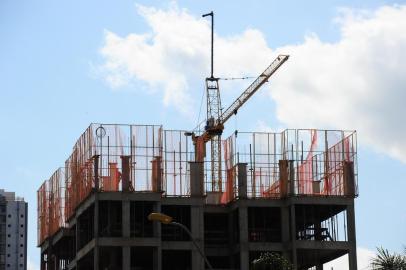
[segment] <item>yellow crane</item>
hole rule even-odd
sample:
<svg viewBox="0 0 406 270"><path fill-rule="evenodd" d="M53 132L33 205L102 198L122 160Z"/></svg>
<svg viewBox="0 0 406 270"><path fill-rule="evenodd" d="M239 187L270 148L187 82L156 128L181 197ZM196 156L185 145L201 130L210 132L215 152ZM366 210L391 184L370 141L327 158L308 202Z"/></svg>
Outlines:
<svg viewBox="0 0 406 270"><path fill-rule="evenodd" d="M279 55L242 93L224 112L222 111L219 87L219 78L214 77L213 72L213 57L214 59L213 46L214 14L215 13L211 12L203 15L203 17L210 16L211 20L211 76L206 79L206 86L207 108L206 123L203 134L197 135L194 133L189 133L192 137L195 148L195 161L199 162L203 162L206 155L206 143L210 141L211 151L211 191L222 191L221 166L221 136L223 132L226 121L241 108L256 91L262 87L268 80L279 68L282 64L288 60L289 55Z"/></svg>

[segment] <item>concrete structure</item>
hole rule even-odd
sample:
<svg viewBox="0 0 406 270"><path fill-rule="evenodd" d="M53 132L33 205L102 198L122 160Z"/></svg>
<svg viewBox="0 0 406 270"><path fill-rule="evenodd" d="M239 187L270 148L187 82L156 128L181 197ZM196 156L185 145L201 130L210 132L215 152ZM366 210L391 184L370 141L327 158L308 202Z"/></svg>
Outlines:
<svg viewBox="0 0 406 270"><path fill-rule="evenodd" d="M23 198L15 197L14 192L5 192L4 190L0 190L0 270L5 269L14 269L23 270L27 269L27 225L28 205Z"/></svg>
<svg viewBox="0 0 406 270"><path fill-rule="evenodd" d="M207 164L191 160L176 168L186 167L185 182L175 182L182 173L167 175L173 168L168 166L170 156L177 156L168 148L165 136L157 136L165 141L158 144L160 158L149 153L150 161L143 163L151 171L136 166L134 160L141 164L141 160L136 154L122 155L125 150L120 150L119 183L115 188L109 181L116 181L116 164L111 162L111 157L107 158L116 147L111 146L112 136L107 144L112 149L92 153L83 167L80 174L76 173L80 164L72 166L72 158L68 159L64 174L56 173L39 189L39 205L48 211L39 211L40 227L41 269L111 269L196 270L205 269L203 260L184 231L175 226L152 223L146 219L150 212L163 212L186 226L203 249L214 269L249 269L250 263L263 252L279 252L290 260L296 269L323 269L323 264L345 254L349 254L349 269L357 270L354 199L357 195L356 152L352 139L344 135L329 147L327 143L328 132L322 131L325 136L322 153L317 152L312 145L307 156L313 159L303 157L305 143L295 137L301 149L285 151L281 154L275 155L278 150L264 152L264 140L259 140L263 148L258 149L258 137L253 136L254 140L248 162L243 162L241 151L232 166L225 165L227 171L221 191L212 191ZM57 229L48 228L45 224L53 224L58 211L54 206L61 207L60 201L64 201L64 218ZM87 188L88 184L75 188L74 182L91 183L89 191L72 207L73 200ZM136 189L140 180L151 177L152 182L147 190ZM170 194L170 190L182 189L179 184L187 185L187 194ZM65 200L59 199L60 182L65 182ZM266 134L269 142L277 141L279 137ZM135 170L142 170L142 177L138 177ZM103 164L109 164L108 170L103 171ZM55 175L65 175L59 181ZM313 142L316 135L312 130ZM81 141L80 145L90 145ZM72 188L75 192L69 195Z"/></svg>

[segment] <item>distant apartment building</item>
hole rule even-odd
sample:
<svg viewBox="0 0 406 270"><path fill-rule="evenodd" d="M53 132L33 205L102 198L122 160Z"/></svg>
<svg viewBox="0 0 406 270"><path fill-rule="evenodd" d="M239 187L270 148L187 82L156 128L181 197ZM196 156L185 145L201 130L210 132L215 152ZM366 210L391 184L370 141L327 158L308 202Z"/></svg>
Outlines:
<svg viewBox="0 0 406 270"><path fill-rule="evenodd" d="M27 270L27 225L28 205L23 198L16 197L14 192L7 192L0 188L0 270Z"/></svg>

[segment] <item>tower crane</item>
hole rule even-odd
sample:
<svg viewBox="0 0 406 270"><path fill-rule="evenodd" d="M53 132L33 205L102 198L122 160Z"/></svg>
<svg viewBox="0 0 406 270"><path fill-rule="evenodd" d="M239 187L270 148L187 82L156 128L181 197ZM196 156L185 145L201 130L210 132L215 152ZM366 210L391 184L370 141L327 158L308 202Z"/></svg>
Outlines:
<svg viewBox="0 0 406 270"><path fill-rule="evenodd" d="M260 89L262 85L266 83L271 76L277 71L282 64L288 60L289 55L279 55L242 93L223 113L222 108L219 87L219 78L214 77L213 72L213 56L214 58L213 47L214 13L212 12L203 15L203 17L211 16L211 76L206 79L207 115L205 128L203 133L199 135L192 133L187 135L191 135L195 148L195 161L199 162L203 162L206 155L206 143L210 141L211 159L211 191L222 191L221 158L221 136L224 129L224 125L250 98L256 91Z"/></svg>

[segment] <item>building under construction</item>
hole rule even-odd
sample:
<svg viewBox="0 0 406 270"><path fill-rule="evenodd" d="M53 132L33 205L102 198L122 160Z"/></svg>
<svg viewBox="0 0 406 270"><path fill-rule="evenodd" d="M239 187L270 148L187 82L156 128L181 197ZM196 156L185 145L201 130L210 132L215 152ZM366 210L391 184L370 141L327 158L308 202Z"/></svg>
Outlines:
<svg viewBox="0 0 406 270"><path fill-rule="evenodd" d="M196 270L205 269L204 261L186 233L179 227L148 221L147 216L152 212L165 213L187 227L203 250L214 269L249 269L250 263L265 251L280 253L290 260L296 269L322 269L323 264L345 254L349 255L349 269L357 270L354 199L357 195L357 144L355 132L338 130L286 130L280 133L236 132L226 139L218 141L217 157L212 157L212 152L199 149L198 138L189 132L177 130L166 130L162 126L136 125L91 124L79 138L66 162L38 189L38 244L41 249L41 269L101 269Z"/></svg>
<svg viewBox="0 0 406 270"><path fill-rule="evenodd" d="M192 131L166 130L161 126L92 124L79 138L64 166L56 171L38 190L38 244L41 248L41 269L162 270L238 269L248 270L251 262L264 252L277 252L289 259L296 269L322 269L324 263L348 253L350 270L357 270L354 203L357 192L356 135L354 131L331 130L286 130L279 133L235 132L223 141L221 137L225 124L248 100L288 59L289 55L279 55L224 112L220 100L219 79L213 76L213 12L203 15L212 17L211 77L206 78L207 115L204 127L199 126ZM170 215L179 226L150 221L147 217L154 212ZM205 148L210 143L210 152ZM205 262L201 249L207 258Z"/></svg>

